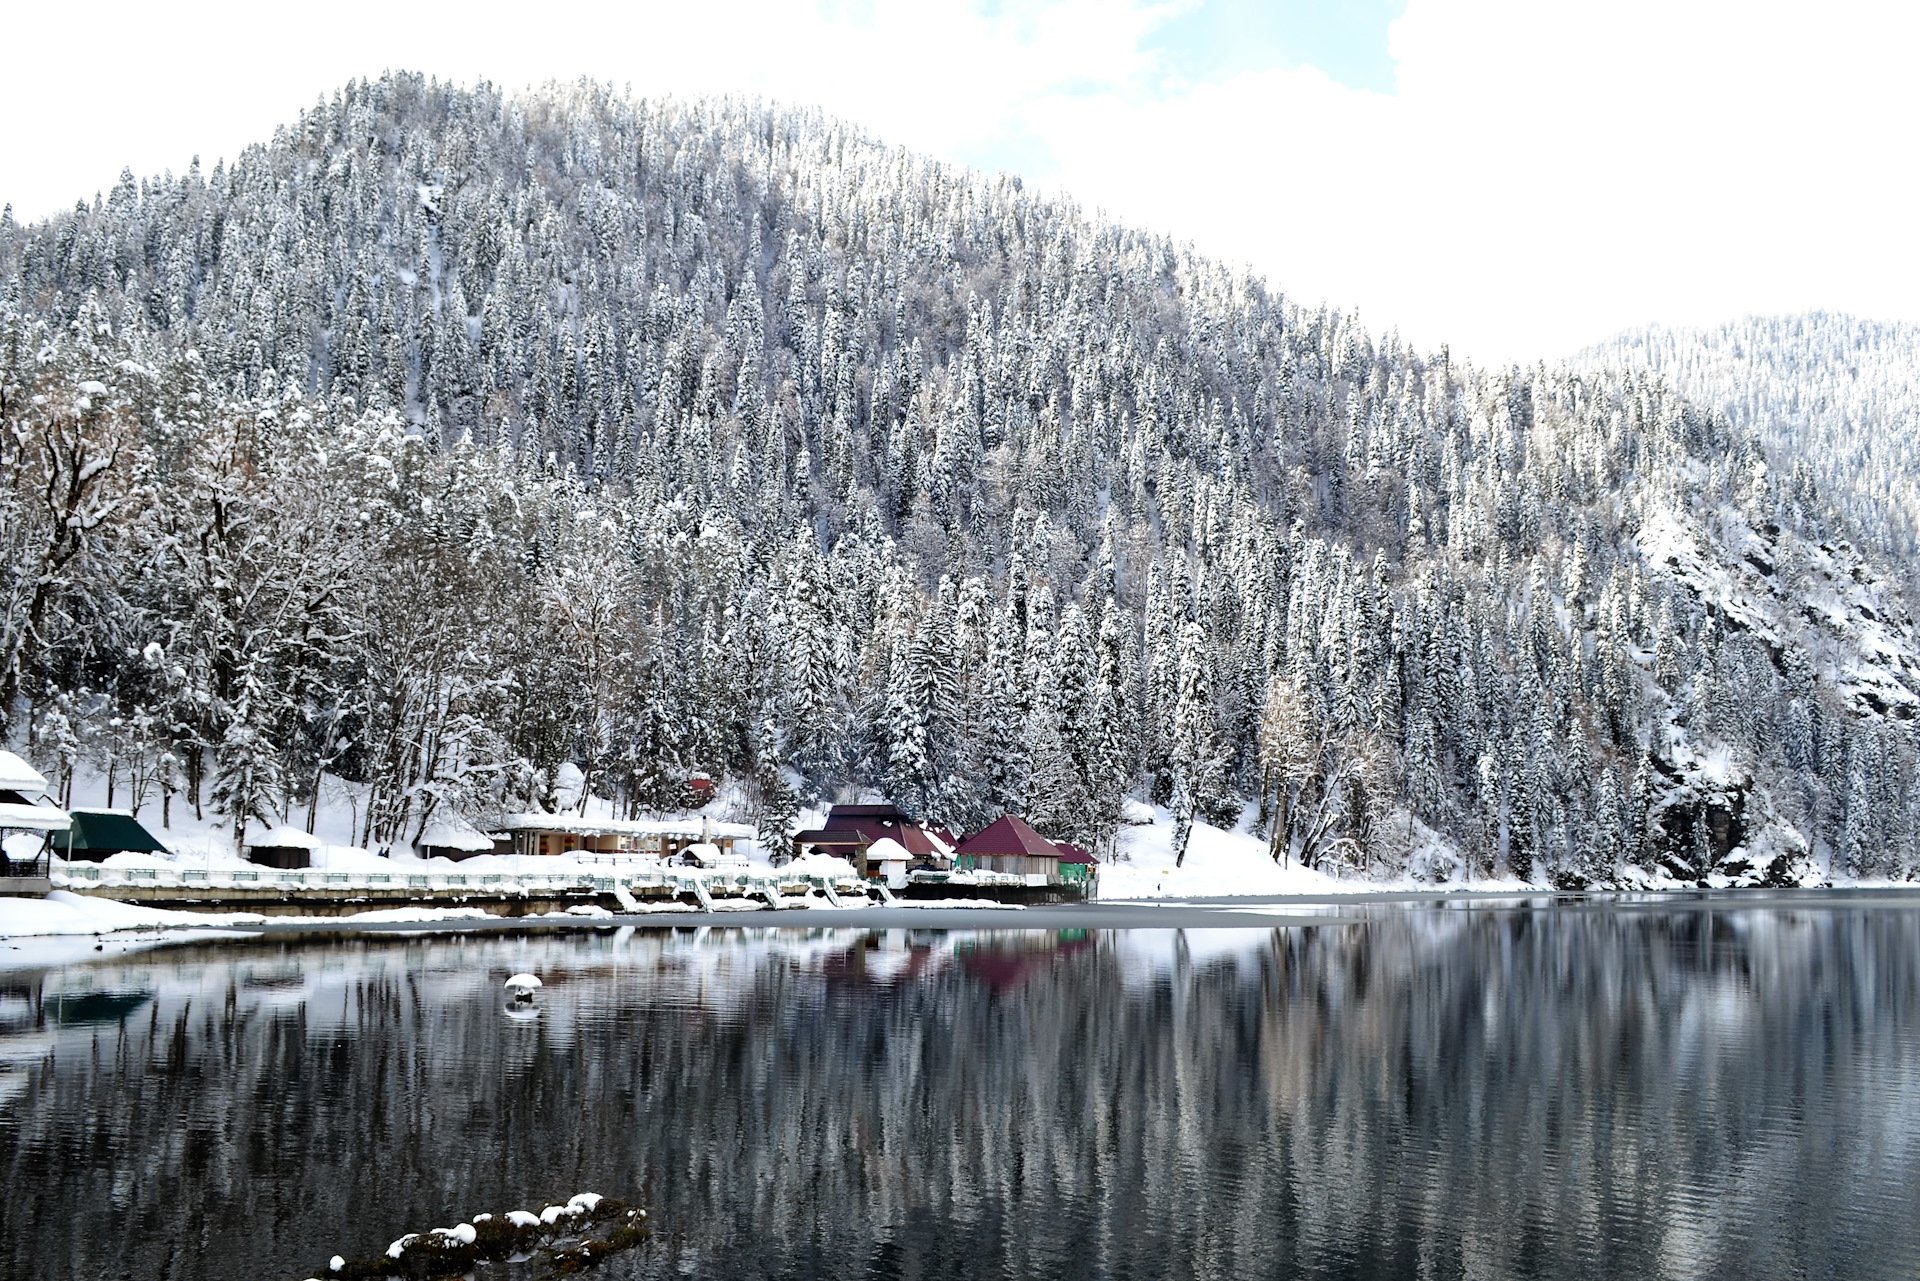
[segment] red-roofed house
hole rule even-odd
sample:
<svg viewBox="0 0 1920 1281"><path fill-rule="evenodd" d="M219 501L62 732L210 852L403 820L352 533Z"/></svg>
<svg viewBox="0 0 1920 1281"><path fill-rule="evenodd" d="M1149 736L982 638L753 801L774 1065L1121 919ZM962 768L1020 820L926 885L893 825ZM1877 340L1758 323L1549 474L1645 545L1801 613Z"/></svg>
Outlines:
<svg viewBox="0 0 1920 1281"><path fill-rule="evenodd" d="M1013 815L1003 815L990 825L963 840L955 851L955 871L978 870L1025 876L1041 875L1051 882L1061 880L1061 850L1023 820Z"/></svg>
<svg viewBox="0 0 1920 1281"><path fill-rule="evenodd" d="M881 840L890 840L905 849L911 861L910 866L944 867L951 854L950 846L910 820L896 806L881 804L833 805L822 828L801 831L794 836L796 847L803 852L814 850L848 859L863 878L882 874L877 865L870 867L866 851Z"/></svg>

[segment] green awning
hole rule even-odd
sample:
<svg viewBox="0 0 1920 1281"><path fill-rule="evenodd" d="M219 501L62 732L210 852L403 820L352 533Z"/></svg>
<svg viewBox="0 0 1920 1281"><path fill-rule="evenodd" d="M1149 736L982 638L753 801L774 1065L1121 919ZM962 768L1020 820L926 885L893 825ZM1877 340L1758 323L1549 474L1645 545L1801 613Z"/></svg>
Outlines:
<svg viewBox="0 0 1920 1281"><path fill-rule="evenodd" d="M166 847L133 816L123 812L74 810L71 814L71 849L110 852L165 852ZM57 835L54 839L56 846L65 847L65 838Z"/></svg>

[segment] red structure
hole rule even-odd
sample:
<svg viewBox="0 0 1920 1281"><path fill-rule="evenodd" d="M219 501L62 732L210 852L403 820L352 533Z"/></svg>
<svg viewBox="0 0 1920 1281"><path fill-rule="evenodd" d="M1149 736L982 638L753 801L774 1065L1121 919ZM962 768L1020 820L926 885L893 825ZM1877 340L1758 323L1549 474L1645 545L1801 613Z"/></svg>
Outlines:
<svg viewBox="0 0 1920 1281"><path fill-rule="evenodd" d="M863 877L875 874L868 866L867 849L881 839L891 839L906 849L915 866L944 867L950 855L950 848L894 806L885 804L851 804L832 807L822 828L801 831L794 836L797 848L804 852L813 850L847 859Z"/></svg>
<svg viewBox="0 0 1920 1281"><path fill-rule="evenodd" d="M990 825L962 841L955 852L956 869L989 871L1018 875L1043 875L1051 882L1060 878L1061 851L1055 844L1042 836L1025 821L1013 815L1003 815Z"/></svg>

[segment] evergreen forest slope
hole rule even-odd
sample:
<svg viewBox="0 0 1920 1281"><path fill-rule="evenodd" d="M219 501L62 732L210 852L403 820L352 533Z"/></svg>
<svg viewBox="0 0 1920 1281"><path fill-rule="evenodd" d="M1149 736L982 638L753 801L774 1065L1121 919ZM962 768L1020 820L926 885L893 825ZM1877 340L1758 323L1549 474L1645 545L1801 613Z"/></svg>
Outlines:
<svg viewBox="0 0 1920 1281"><path fill-rule="evenodd" d="M0 223L0 542L0 704L10 734L60 773L89 758L140 796L271 818L301 810L323 772L366 784L365 838L410 841L437 809L551 804L567 761L632 810L678 804L694 770L740 779L772 840L801 799L879 792L932 821L970 827L1012 808L1052 833L1107 847L1128 796L1271 834L1275 851L1325 868L1441 878L1495 873L1564 884L1905 874L1917 865L1911 730L1920 666L1908 594L1811 472L1773 463L1764 429L1630 367L1484 368L1367 332L1339 312L1297 307L1263 281L994 177L929 162L822 115L735 101L635 101L589 83L514 97L401 75L349 86L225 168L135 180L44 224Z"/></svg>
<svg viewBox="0 0 1920 1281"><path fill-rule="evenodd" d="M1588 367L1640 369L1661 377L1683 394L1726 415L1735 424L1756 433L1789 470L1803 466L1877 547L1906 561L1920 548L1920 326L1816 312L1782 316L1752 317L1713 328L1690 329L1650 327L1621 334L1580 354L1578 362Z"/></svg>

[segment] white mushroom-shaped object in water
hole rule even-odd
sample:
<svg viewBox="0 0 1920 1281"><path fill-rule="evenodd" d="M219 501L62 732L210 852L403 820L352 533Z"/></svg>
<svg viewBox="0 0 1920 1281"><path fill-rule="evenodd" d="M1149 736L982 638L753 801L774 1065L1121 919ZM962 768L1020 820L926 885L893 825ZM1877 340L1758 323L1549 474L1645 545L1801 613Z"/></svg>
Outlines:
<svg viewBox="0 0 1920 1281"><path fill-rule="evenodd" d="M528 973L518 973L508 978L504 986L516 1002L532 1002L535 990L543 986L541 980L535 975Z"/></svg>

